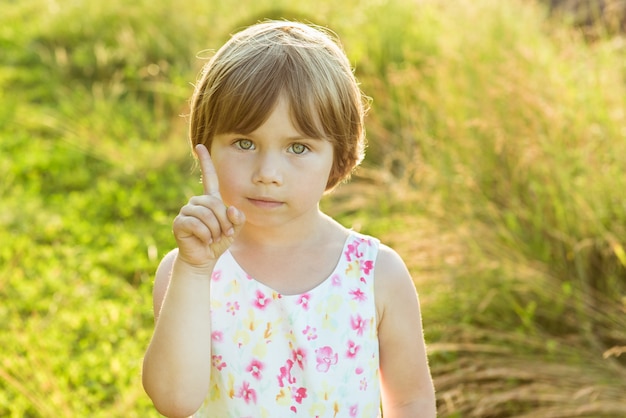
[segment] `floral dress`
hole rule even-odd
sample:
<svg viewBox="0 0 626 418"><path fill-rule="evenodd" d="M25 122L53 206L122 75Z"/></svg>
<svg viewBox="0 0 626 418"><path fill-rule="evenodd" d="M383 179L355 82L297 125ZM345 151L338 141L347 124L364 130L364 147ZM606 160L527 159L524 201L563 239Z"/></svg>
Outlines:
<svg viewBox="0 0 626 418"><path fill-rule="evenodd" d="M283 295L250 277L227 251L218 261L213 273L211 285L212 339L212 367L209 393L194 417L278 418L287 417L378 417L380 412L379 355L373 275L379 241L352 231L344 245L340 260L332 274L314 289L299 295Z"/></svg>

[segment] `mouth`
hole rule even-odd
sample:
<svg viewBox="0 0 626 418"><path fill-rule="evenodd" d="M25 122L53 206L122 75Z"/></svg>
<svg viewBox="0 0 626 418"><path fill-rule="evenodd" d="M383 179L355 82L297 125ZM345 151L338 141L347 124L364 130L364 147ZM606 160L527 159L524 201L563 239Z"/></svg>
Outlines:
<svg viewBox="0 0 626 418"><path fill-rule="evenodd" d="M253 198L248 198L248 201L253 205L262 208L270 209L275 208L282 206L284 202L279 201L268 197L255 197Z"/></svg>

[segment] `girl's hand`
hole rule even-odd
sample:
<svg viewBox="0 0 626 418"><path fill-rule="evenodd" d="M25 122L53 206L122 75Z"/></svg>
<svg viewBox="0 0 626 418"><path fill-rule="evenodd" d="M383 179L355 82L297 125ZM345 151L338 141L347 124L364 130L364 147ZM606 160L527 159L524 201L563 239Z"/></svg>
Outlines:
<svg viewBox="0 0 626 418"><path fill-rule="evenodd" d="M229 248L245 221L245 215L234 207L227 207L222 200L219 190L218 178L208 150L204 145L199 144L195 148L200 163L204 195L192 197L186 205L182 207L173 224L173 231L179 249L178 254L178 259L194 267L205 267L212 264Z"/></svg>

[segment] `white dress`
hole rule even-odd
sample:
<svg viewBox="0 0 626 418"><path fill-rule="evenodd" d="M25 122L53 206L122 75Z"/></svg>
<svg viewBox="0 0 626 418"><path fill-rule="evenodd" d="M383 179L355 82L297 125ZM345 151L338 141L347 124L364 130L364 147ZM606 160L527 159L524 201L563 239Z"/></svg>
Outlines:
<svg viewBox="0 0 626 418"><path fill-rule="evenodd" d="M331 275L314 289L300 295L282 295L248 275L227 250L217 262L211 281L212 361L210 388L204 403L193 417L237 418L250 417L271 418L294 417L379 417L380 411L379 358L373 271L380 242L374 238L351 232L345 243L340 260Z"/></svg>

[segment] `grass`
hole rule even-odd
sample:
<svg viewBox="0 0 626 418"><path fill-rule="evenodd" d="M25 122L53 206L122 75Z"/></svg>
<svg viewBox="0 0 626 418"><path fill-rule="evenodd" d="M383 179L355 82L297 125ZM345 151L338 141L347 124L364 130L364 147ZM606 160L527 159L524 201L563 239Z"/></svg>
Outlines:
<svg viewBox="0 0 626 418"><path fill-rule="evenodd" d="M368 121L369 156L350 184L338 188L322 205L344 224L381 237L404 256L420 291L432 369L438 391L440 417L619 417L626 415L626 357L626 176L626 44L622 35L596 36L591 42L577 29L549 18L542 6L529 1L456 1L315 2L259 1L233 6L226 2L152 2L23 0L4 4L0 20L0 298L0 417L84 416L157 416L140 385L140 364L151 333L151 282L158 260L174 245L170 224L182 203L199 190L186 142L187 99L207 51L218 48L230 32L262 18L296 18L330 26L341 36L365 92L374 98Z"/></svg>

